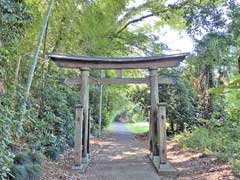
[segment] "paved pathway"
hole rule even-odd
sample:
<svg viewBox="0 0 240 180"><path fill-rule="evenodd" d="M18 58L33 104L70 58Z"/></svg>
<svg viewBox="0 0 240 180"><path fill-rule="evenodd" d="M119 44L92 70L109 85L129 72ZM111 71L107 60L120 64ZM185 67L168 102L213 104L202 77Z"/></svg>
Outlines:
<svg viewBox="0 0 240 180"><path fill-rule="evenodd" d="M93 157L91 164L83 178L86 177L86 179L93 180L97 179L102 180L158 180L160 179L154 168L152 166L147 156L147 152L146 145L142 144L143 142L138 141L125 127L123 123L114 123L111 129L111 133L106 135L99 151L96 156Z"/></svg>
<svg viewBox="0 0 240 180"><path fill-rule="evenodd" d="M59 161L53 161L45 160L43 165L44 173L41 180L160 180L169 180L172 178L159 177L152 165L147 157L147 142L137 140L134 135L127 131L123 124L119 123L115 123L111 129L112 133L105 134L99 139L94 139L93 148L94 152L92 156L92 160L85 174L80 174L72 169L74 162L74 153L73 149L70 149L60 156ZM181 149L176 142L168 142L168 159L178 170L178 177L173 179L182 180L239 180L239 178L234 177L229 166L211 157L204 156L201 152Z"/></svg>

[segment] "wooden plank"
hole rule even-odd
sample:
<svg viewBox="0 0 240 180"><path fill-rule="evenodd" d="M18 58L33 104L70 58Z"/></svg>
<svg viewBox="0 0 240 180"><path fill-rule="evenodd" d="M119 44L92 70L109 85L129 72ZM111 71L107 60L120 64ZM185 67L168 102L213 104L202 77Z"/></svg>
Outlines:
<svg viewBox="0 0 240 180"><path fill-rule="evenodd" d="M116 70L117 78L122 78L122 71L123 70L120 69Z"/></svg>
<svg viewBox="0 0 240 180"><path fill-rule="evenodd" d="M158 131L159 147L160 164L166 164L167 162L167 152L166 135L166 103L159 103L158 106L157 118L158 120Z"/></svg>
<svg viewBox="0 0 240 180"><path fill-rule="evenodd" d="M99 102L99 120L98 124L99 122L98 126L99 124L98 131L99 129L98 134L99 138L101 136L102 126L102 112L103 98L103 86L101 83L100 87L100 91ZM101 79L105 77L105 73L103 69L102 71L101 69L100 76Z"/></svg>
<svg viewBox="0 0 240 180"><path fill-rule="evenodd" d="M75 153L74 160L74 165L77 166L81 166L82 162L82 146L83 130L82 132L83 124L83 109L82 105L77 105L75 108L75 124L74 141L74 149Z"/></svg>
<svg viewBox="0 0 240 180"><path fill-rule="evenodd" d="M71 61L65 60L54 61L59 67L70 68L75 68L79 69L83 68L96 69L140 69L159 68L170 68L179 66L180 62L183 61L184 58L183 58L179 60L172 59L170 60L164 60L160 62L156 61L148 62L128 63L111 63L105 62L98 64L99 63L80 62Z"/></svg>
<svg viewBox="0 0 240 180"><path fill-rule="evenodd" d="M152 152L152 132L151 127L152 129L151 120L150 116L151 117L150 111L150 107L149 105L148 112L148 116L149 120L148 118L149 124L149 128L148 139L149 151Z"/></svg>
<svg viewBox="0 0 240 180"><path fill-rule="evenodd" d="M163 85L165 84L174 85L176 84L176 78L168 77L160 77L162 76L158 77L158 84Z"/></svg>
<svg viewBox="0 0 240 180"><path fill-rule="evenodd" d="M160 68L165 68L174 67L178 66L180 62L184 60L187 55L189 55L189 53L185 53L168 55L164 55L145 57L136 57L114 58L106 58L92 57L80 56L64 54L54 53L50 53L49 56L59 67L74 68L80 68L101 69L139 69Z"/></svg>
<svg viewBox="0 0 240 180"><path fill-rule="evenodd" d="M89 82L93 84L101 84L105 85L112 84L149 84L149 77L145 78L99 78L89 77ZM167 77L158 77L158 83L161 84L176 84L176 80L175 78ZM81 79L79 78L68 78L64 80L64 84L69 85L77 85L81 84Z"/></svg>
<svg viewBox="0 0 240 180"><path fill-rule="evenodd" d="M89 108L88 115L88 124L89 122L88 127L88 140L87 149L87 153L90 154L91 150L90 137L92 125L91 119L92 120L91 114L92 112L91 108Z"/></svg>
<svg viewBox="0 0 240 180"><path fill-rule="evenodd" d="M84 132L83 149L83 157L87 157L88 151L88 129L89 123L88 119L89 101L89 80L88 82L89 76L89 70L85 69L84 68L81 72L81 82L80 97L80 102L83 106L83 110L84 126Z"/></svg>
<svg viewBox="0 0 240 180"><path fill-rule="evenodd" d="M158 156L159 154L157 140L157 128L156 130L157 124L157 119L156 115L157 109L157 104L159 103L158 86L158 73L157 69L150 69L150 94L151 102L150 115L151 127L152 143L151 141L152 147L152 155L154 156Z"/></svg>
<svg viewBox="0 0 240 180"><path fill-rule="evenodd" d="M101 78L103 79L95 78L91 78L91 80L94 84L94 82L97 83L105 85L114 84L147 84L149 80L148 78Z"/></svg>

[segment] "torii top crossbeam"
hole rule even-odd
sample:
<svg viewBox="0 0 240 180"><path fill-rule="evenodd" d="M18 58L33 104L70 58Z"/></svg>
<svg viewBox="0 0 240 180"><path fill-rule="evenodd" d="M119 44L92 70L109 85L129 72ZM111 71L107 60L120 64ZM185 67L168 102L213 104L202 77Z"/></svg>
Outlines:
<svg viewBox="0 0 240 180"><path fill-rule="evenodd" d="M183 61L187 55L189 55L190 54L186 53L167 55L151 56L147 57L134 57L112 58L92 57L82 56L70 55L66 54L54 53L50 53L49 56L59 67L74 68L83 69L81 68L98 69L149 69L153 68L155 69L160 68L164 68L177 67L181 61Z"/></svg>

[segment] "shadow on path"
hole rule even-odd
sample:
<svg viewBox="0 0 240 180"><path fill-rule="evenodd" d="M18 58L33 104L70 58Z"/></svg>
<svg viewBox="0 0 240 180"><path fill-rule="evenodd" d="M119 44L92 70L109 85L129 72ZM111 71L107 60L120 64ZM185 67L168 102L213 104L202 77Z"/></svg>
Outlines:
<svg viewBox="0 0 240 180"><path fill-rule="evenodd" d="M147 141L135 139L135 135L129 132L122 123L114 123L111 127L108 133L103 135L100 139L93 139L92 144L93 155L92 156L92 160L85 174L80 174L72 169L74 162L74 153L73 149L70 149L60 156L60 159L56 161L45 160L43 164L44 173L40 180L160 180L169 180L172 178L159 177L149 160L147 156L148 151ZM183 180L239 180L239 178L233 176L230 166L212 157L204 156L201 152L181 149L177 142L171 141L168 144L168 159L178 170L178 177L174 179Z"/></svg>
<svg viewBox="0 0 240 180"><path fill-rule="evenodd" d="M114 123L111 128L111 132L106 134L100 144L100 148L96 156L93 157L89 167L85 176L88 180L95 180L96 178L100 180L159 180L159 177L155 170L152 166L147 156L147 152L146 145L136 139L133 134L128 131L123 123Z"/></svg>

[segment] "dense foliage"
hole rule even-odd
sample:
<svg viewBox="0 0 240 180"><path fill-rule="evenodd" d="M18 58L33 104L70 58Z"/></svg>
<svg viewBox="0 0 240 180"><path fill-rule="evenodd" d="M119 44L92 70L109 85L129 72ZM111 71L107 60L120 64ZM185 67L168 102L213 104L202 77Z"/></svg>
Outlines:
<svg viewBox="0 0 240 180"><path fill-rule="evenodd" d="M239 30L235 29L236 25L239 24L240 17L239 14L240 11L239 4L233 1L228 1L229 9L228 14L231 19L231 21L221 28L225 31L221 33L207 33L201 40L197 42L195 54L188 58L187 64L188 64L184 73L188 75L188 79L192 82L193 87L197 94L198 98L198 104L199 110L197 116L198 125L191 128L192 130L177 137L182 146L201 150L218 158L229 163L233 167L233 171L236 175L240 175L239 133L240 125L239 120L240 116L239 105L239 38Z"/></svg>
<svg viewBox="0 0 240 180"><path fill-rule="evenodd" d="M168 130L168 134L173 134L178 132L182 132L186 129L197 123L195 117L197 106L196 102L195 104L196 97L189 82L187 82L181 74L181 70L164 70L160 72L159 76L163 76L172 77L176 79L176 84L172 85L159 85L159 102L167 102ZM128 94L130 98L134 102L139 105L144 112L144 116L148 118L150 100L149 93L149 88L147 87L142 88L136 87Z"/></svg>
<svg viewBox="0 0 240 180"><path fill-rule="evenodd" d="M235 0L199 1L182 0L172 3L162 0L145 1L136 6L132 0L117 1L113 0L58 0L54 4L48 24L48 30L42 45L27 105L27 110L22 124L19 123L20 107L22 103L28 74L43 20L50 0L0 0L0 7L0 149L0 179L14 178L19 179L40 179L42 155L55 160L65 149L73 146L74 106L79 103L79 86L66 86L59 81L64 78L78 76L78 71L57 68L46 56L48 52L60 52L93 56L105 56L112 57L162 54L169 47L161 42L161 37L158 32L162 27L167 26L181 31L185 30L195 40L195 48L193 53L188 57L183 66L177 69L159 71L159 75L171 76L176 78L176 85L159 85L160 100L168 103L168 133L173 134L189 130L181 142L188 147L197 148L211 151L231 163L236 173L240 172L240 163L238 132L240 128L239 119L239 79L237 59L240 55L240 7ZM148 120L149 102L149 89L145 86L124 86L104 86L103 105L103 122L104 127L120 117L126 117L135 122ZM90 85L90 105L92 109L93 129L97 130L99 103L99 85ZM140 71L123 71L123 77L143 77L147 72ZM105 72L107 78L117 76L115 71L109 70ZM92 71L90 76L99 77L101 72ZM144 21L154 17L154 21L150 23ZM21 124L23 128L18 128Z"/></svg>

